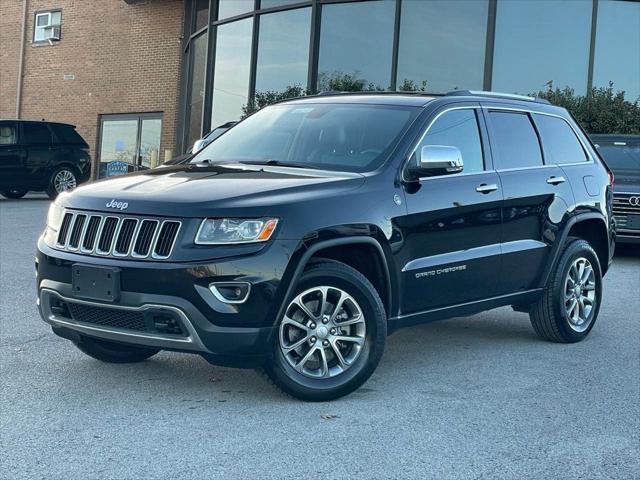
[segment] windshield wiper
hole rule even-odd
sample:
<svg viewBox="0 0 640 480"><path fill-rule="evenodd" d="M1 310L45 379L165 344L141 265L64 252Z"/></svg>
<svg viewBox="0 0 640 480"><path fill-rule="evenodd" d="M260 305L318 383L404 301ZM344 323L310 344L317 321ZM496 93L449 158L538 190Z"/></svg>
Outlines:
<svg viewBox="0 0 640 480"><path fill-rule="evenodd" d="M258 165L277 166L284 167L299 168L311 169L315 168L308 164L294 163L286 162L282 162L278 160L272 159L262 161L239 161L238 163L242 164L253 165Z"/></svg>

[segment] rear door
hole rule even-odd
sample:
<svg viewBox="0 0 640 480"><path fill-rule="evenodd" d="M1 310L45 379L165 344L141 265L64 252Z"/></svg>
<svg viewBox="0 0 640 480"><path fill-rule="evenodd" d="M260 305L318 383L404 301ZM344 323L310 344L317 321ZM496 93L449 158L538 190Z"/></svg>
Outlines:
<svg viewBox="0 0 640 480"><path fill-rule="evenodd" d="M500 242L502 193L499 178L491 163L484 124L478 103L466 106L446 107L436 115L416 149L416 155L424 145L441 145L457 147L461 151L464 168L460 173L422 178L419 182L406 184L407 216L398 221L404 238L402 246L396 257L401 267L401 314L410 314L494 296L497 289L500 259Z"/></svg>
<svg viewBox="0 0 640 480"><path fill-rule="evenodd" d="M22 124L22 137L27 150L26 165L26 170L31 183L35 187L43 187L48 183L51 173L51 168L55 154L55 147L51 130L46 123L38 122L26 122Z"/></svg>
<svg viewBox="0 0 640 480"><path fill-rule="evenodd" d="M502 242L502 269L500 277L500 293L504 294L528 290L539 286L541 275L551 253L551 249L569 206L573 204L573 193L562 169L553 162L545 162L539 135L531 114L523 109L489 105L483 108L489 131L492 153L504 192Z"/></svg>
<svg viewBox="0 0 640 480"><path fill-rule="evenodd" d="M26 172L25 161L26 153L24 148L19 141L19 132L17 123L12 121L0 121L0 187L5 189L22 187L25 183Z"/></svg>

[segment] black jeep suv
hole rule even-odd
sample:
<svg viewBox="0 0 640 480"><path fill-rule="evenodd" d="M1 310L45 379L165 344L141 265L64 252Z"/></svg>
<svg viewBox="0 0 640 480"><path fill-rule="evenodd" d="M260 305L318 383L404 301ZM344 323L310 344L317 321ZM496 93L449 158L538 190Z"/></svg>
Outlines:
<svg viewBox="0 0 640 480"><path fill-rule="evenodd" d="M90 178L91 164L88 145L76 131L74 126L62 123L0 119L0 195L14 199L23 197L28 191L46 191L50 198L54 199L61 192L73 189Z"/></svg>
<svg viewBox="0 0 640 480"><path fill-rule="evenodd" d="M399 94L338 94L313 96L279 103L248 117L195 156L191 163L127 175L86 186L59 197L51 207L36 258L38 302L43 319L86 354L106 362L139 362L164 349L200 354L212 363L233 366L260 366L280 389L305 400L328 400L350 393L368 379L381 359L387 335L402 327L509 305L530 315L534 330L544 339L557 342L580 342L593 327L601 304L602 278L611 263L615 234L612 212L612 177L583 131L565 110L531 98L457 91L443 96Z"/></svg>

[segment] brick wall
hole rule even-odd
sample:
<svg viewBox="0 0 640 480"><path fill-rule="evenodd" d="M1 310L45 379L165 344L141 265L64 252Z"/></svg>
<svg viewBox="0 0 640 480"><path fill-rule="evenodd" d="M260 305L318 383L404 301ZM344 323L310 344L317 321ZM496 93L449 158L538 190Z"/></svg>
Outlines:
<svg viewBox="0 0 640 480"><path fill-rule="evenodd" d="M94 160L98 133L98 118L100 114L124 113L162 112L161 160L165 149L175 150L181 55L181 41L184 5L182 0L148 0L130 6L122 0L28 0L28 7L21 115L25 119L43 119L75 124L79 132L90 145ZM0 64L0 118L14 118L20 38L22 0L0 0ZM34 15L38 10L62 9L61 41L53 44L32 44ZM74 75L74 80L64 80L65 75Z"/></svg>

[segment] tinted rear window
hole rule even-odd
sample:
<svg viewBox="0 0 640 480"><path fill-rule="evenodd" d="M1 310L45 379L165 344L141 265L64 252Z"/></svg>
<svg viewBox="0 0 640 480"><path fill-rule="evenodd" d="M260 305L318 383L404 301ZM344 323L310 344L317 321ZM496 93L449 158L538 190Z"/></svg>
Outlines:
<svg viewBox="0 0 640 480"><path fill-rule="evenodd" d="M565 120L557 117L535 114L534 116L536 124L540 133L545 155L548 163L561 164L583 162L588 160L588 159L579 141L574 132Z"/></svg>
<svg viewBox="0 0 640 480"><path fill-rule="evenodd" d="M59 143L74 144L86 145L86 143L82 137L78 134L74 127L67 125L51 125L55 135Z"/></svg>
<svg viewBox="0 0 640 480"><path fill-rule="evenodd" d="M50 131L47 125L43 123L24 123L23 126L24 138L24 142L28 145L37 145L52 144L52 136Z"/></svg>
<svg viewBox="0 0 640 480"><path fill-rule="evenodd" d="M541 150L537 135L528 114L497 111L489 111L493 135L492 147L496 156L497 168L502 169L519 168L541 166L543 163Z"/></svg>

